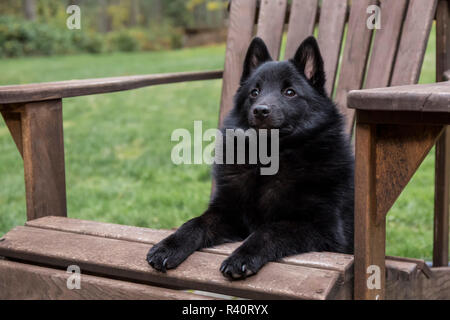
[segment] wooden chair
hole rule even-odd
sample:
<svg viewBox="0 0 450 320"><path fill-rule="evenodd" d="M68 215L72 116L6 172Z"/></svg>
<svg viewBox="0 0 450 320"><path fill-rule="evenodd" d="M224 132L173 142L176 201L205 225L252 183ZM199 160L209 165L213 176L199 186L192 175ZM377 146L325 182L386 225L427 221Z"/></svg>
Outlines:
<svg viewBox="0 0 450 320"><path fill-rule="evenodd" d="M352 92L351 105L358 109L358 123L356 131L356 215L355 256L335 253L308 253L291 257L266 265L258 274L243 281L229 282L219 272L220 263L239 244L228 244L196 252L176 269L163 274L150 268L144 258L150 246L173 232L79 220L67 218L62 111L62 98L133 89L153 85L177 82L224 78L219 119L220 123L232 106L232 97L237 88L247 47L255 32L254 24L257 20L256 34L264 39L273 57L279 57L284 24L288 22L285 58L291 57L299 43L318 27L318 38L325 62L328 94L333 95L348 120L347 131L352 132L355 111L346 107L349 90L416 84L418 80L428 38L437 11L437 81L442 81L445 70L450 69L450 1L444 0L351 0L323 0L293 0L290 6L287 0L233 0L230 7L230 20L224 72L216 71L125 77L0 87L0 110L24 161L28 223L7 233L0 244L0 298L51 298L211 299L201 291L213 292L245 298L328 299L359 299L450 298L450 268L428 268L423 260L385 257L385 215L428 151L437 139L434 266L448 265L448 203L450 131L442 132L444 123L416 131L417 123L407 130L397 124L378 125L379 93ZM406 144L402 139L388 139L398 134L405 138L413 133L420 148L409 145L416 155L404 174L392 184L388 179L398 176L394 169L402 168L389 152ZM66 286L68 265L78 265L84 274L81 290L69 290ZM381 29L375 31L366 27L368 5L381 5ZM381 270L381 286L372 290L367 287L367 266L377 264ZM359 110L365 103L374 109ZM347 29L342 56L340 49ZM447 96L443 95L439 104L444 103ZM180 289L197 290L189 293ZM385 175L378 181L380 172ZM389 170L379 171L383 166Z"/></svg>

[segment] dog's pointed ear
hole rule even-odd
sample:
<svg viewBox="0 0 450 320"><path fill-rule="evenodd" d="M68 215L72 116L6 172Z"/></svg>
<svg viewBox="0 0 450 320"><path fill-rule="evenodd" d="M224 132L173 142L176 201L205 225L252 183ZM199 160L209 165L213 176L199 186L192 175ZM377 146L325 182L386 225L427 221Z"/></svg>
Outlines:
<svg viewBox="0 0 450 320"><path fill-rule="evenodd" d="M312 35L302 42L291 61L295 65L299 72L303 74L312 86L321 92L325 92L324 87L326 79L324 69L324 64L317 41Z"/></svg>
<svg viewBox="0 0 450 320"><path fill-rule="evenodd" d="M259 37L255 37L249 46L245 59L243 68L243 72L241 78L241 85L250 76L255 69L265 62L272 61L270 54L263 40Z"/></svg>

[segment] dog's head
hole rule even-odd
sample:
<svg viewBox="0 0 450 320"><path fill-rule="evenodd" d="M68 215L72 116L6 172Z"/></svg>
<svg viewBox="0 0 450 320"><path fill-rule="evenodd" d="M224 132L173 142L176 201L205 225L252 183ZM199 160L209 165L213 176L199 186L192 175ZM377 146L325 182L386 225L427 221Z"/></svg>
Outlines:
<svg viewBox="0 0 450 320"><path fill-rule="evenodd" d="M249 47L245 60L239 88L235 97L235 103L233 115L234 119L239 118L239 122L244 126L257 129L279 129L281 134L289 134L295 131L306 130L310 127L318 124L332 104L326 95L324 87L325 83L325 78L323 60L317 43L314 37L309 37L300 45L293 58L287 61L273 61L263 40L259 38L254 38Z"/></svg>

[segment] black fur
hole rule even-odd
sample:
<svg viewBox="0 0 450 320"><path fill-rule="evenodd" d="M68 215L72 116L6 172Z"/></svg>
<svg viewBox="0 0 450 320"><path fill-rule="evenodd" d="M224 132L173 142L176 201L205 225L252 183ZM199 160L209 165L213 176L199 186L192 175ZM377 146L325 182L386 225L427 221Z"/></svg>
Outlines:
<svg viewBox="0 0 450 320"><path fill-rule="evenodd" d="M353 158L349 137L343 132L344 120L331 100L326 96L324 88L325 78L322 59L315 39L311 36L301 44L293 59L281 62L272 61L264 42L257 37L252 41L246 57L240 86L235 97L235 106L225 120L222 130L229 128L280 129L280 161L278 174L272 175L260 175L260 164L213 165L213 171L216 187L208 208L204 214L183 224L175 233L154 246L148 253L147 260L155 269L162 271L176 267L196 250L228 242L246 240L223 263L220 269L225 276L234 279L244 278L257 272L264 264L290 255L312 251L329 251L347 253L353 253ZM255 109L259 105L267 109L268 114L260 117Z"/></svg>

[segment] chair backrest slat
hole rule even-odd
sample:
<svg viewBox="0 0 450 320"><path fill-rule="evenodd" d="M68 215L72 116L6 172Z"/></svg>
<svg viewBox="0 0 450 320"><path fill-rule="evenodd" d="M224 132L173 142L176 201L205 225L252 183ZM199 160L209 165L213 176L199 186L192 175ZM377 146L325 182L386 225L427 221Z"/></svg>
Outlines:
<svg viewBox="0 0 450 320"><path fill-rule="evenodd" d="M414 84L418 82L428 40L437 4L437 0L410 0L410 2L404 24L394 69L390 86Z"/></svg>
<svg viewBox="0 0 450 320"><path fill-rule="evenodd" d="M317 12L320 8L318 32L318 41L324 60L327 79L326 92L332 96L335 84L347 16L349 11L347 35L340 66L339 78L336 91L336 101L347 119L347 129L350 134L354 119L353 111L347 109L346 101L348 92L355 89L383 87L391 85L417 84L438 0L322 0L319 9L319 0L293 0L291 4L285 58L291 58L302 41L314 32ZM264 39L273 58L277 59L279 55L288 0L233 0L231 4L230 21L226 54L220 117L221 122L232 106L232 98L238 87L246 51L254 33L254 24L258 1L260 4L257 35ZM381 29L373 31L367 28L366 22L369 17L367 9L370 4L381 4Z"/></svg>
<svg viewBox="0 0 450 320"><path fill-rule="evenodd" d="M376 30L374 42L366 79L365 88L374 88L385 87L389 85L402 27L408 3L408 0L398 0L394 1L390 0L381 0L381 13L382 11L381 21L382 25L380 30Z"/></svg>
<svg viewBox="0 0 450 320"><path fill-rule="evenodd" d="M302 41L309 36L314 34L314 30L315 24L318 5L318 0L293 0L291 7L288 30L287 35L287 40L285 52L285 59L289 59L293 57L297 49Z"/></svg>
<svg viewBox="0 0 450 320"><path fill-rule="evenodd" d="M287 4L287 0L262 0L259 14L257 36L263 39L267 46L270 54L274 60L278 60L279 58L284 24Z"/></svg>
<svg viewBox="0 0 450 320"><path fill-rule="evenodd" d="M332 94L338 66L340 52L344 30L347 11L347 0L323 0L321 8L319 23L318 42L323 56L325 67L325 72L327 76L326 90L328 94Z"/></svg>
<svg viewBox="0 0 450 320"><path fill-rule="evenodd" d="M243 64L248 46L253 36L254 24L257 0L233 0L231 4L230 13L230 17L224 68L222 91L220 112L219 119L219 125L221 124L225 116L231 109L233 105L233 97L238 87L243 68Z"/></svg>
<svg viewBox="0 0 450 320"><path fill-rule="evenodd" d="M354 109L347 109L347 94L349 90L362 88L366 68L366 64L368 59L373 30L368 28L366 24L367 18L367 8L371 5L377 4L377 0L353 0L351 8L344 51L341 64L341 69L337 85L335 101L346 118L347 133L351 133L353 127Z"/></svg>

